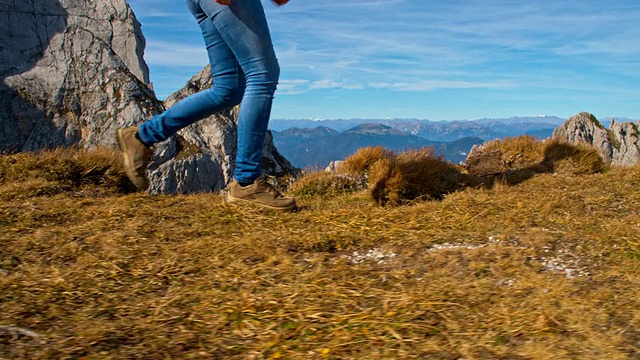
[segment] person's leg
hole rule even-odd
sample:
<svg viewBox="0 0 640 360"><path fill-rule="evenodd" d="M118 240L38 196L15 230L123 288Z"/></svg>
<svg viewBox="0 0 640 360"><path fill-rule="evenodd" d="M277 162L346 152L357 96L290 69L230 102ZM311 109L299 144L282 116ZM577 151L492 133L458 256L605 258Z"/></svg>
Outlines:
<svg viewBox="0 0 640 360"><path fill-rule="evenodd" d="M194 94L182 100L167 110L139 126L138 133L139 139L148 146L164 140L173 135L179 130L199 120L207 117L219 111L230 108L238 104L242 100L245 84L245 77L233 53L214 25L210 17L200 6L197 0L184 0L200 26L211 66L213 81L212 88ZM225 7L217 4L218 11Z"/></svg>
<svg viewBox="0 0 640 360"><path fill-rule="evenodd" d="M132 182L140 189L146 189L149 184L146 174L147 167L151 159L152 152L148 147L173 135L179 130L218 111L237 105L241 101L244 90L244 75L235 57L208 16L200 7L197 0L184 0L200 25L209 57L213 79L213 87L207 90L195 94L184 99L163 113L136 127L122 128L117 130L117 139L119 147L123 154L125 171Z"/></svg>
<svg viewBox="0 0 640 360"><path fill-rule="evenodd" d="M245 75L246 86L238 118L238 147L234 175L234 179L241 184L250 184L262 174L262 159L264 142L270 116L273 97L279 77L280 69L275 54L264 11L260 0L234 0L229 7L221 6L210 0L199 0L200 6L209 15L218 31L235 56Z"/></svg>

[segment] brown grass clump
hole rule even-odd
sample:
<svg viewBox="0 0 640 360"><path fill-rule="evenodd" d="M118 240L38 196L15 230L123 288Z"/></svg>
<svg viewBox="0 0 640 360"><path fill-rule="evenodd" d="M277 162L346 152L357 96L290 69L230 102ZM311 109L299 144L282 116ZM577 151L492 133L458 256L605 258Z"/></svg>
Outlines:
<svg viewBox="0 0 640 360"><path fill-rule="evenodd" d="M531 136L524 135L516 137L508 137L501 140L495 140L488 142L483 145L483 152L499 151L501 159L505 167L511 169L528 167L539 163L544 159L545 153L545 144L541 141Z"/></svg>
<svg viewBox="0 0 640 360"><path fill-rule="evenodd" d="M371 167L375 163L380 160L389 159L393 158L395 155L392 151L381 146L377 146L375 147L367 147L361 148L353 154L346 158L342 164L338 167L338 172L343 173L361 175L365 174Z"/></svg>
<svg viewBox="0 0 640 360"><path fill-rule="evenodd" d="M107 149L101 149L86 151L60 148L52 151L29 152L0 156L0 184L12 184L18 192L13 195L19 196L21 192L43 192L77 191L82 189L91 188L119 193L135 192L135 187L131 184L126 175L118 152Z"/></svg>
<svg viewBox="0 0 640 360"><path fill-rule="evenodd" d="M401 153L396 157L379 160L371 168L369 174L370 191L373 198L379 205L400 205L418 199L440 199L445 195L467 186L468 179L453 165L434 155L433 149L427 148L418 150L412 150Z"/></svg>
<svg viewBox="0 0 640 360"><path fill-rule="evenodd" d="M306 174L294 182L291 186L288 191L291 195L298 196L319 196L332 197L342 195L363 189L365 186L361 177L352 176L341 174L335 174L323 171L319 171Z"/></svg>
<svg viewBox="0 0 640 360"><path fill-rule="evenodd" d="M498 179L507 184L516 184L529 179L537 174L552 172L568 175L578 175L599 173L606 170L607 166L595 148L565 143L553 139L541 141L529 136L521 136L488 142L470 154L467 160L466 167L471 174L487 179Z"/></svg>
<svg viewBox="0 0 640 360"><path fill-rule="evenodd" d="M558 140L550 140L545 143L543 164L554 172L567 173L574 175L580 175L600 173L607 170L608 166L604 161L595 148L583 145L575 145L562 142Z"/></svg>

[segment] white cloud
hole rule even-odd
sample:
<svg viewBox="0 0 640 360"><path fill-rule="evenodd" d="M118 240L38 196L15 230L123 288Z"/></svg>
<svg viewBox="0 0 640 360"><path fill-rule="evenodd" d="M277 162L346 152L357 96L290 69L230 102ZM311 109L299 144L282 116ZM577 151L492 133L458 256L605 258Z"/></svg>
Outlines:
<svg viewBox="0 0 640 360"><path fill-rule="evenodd" d="M309 90L324 89L330 89L339 88L343 85L342 84L336 81L328 79L325 79L321 80L313 81L308 88Z"/></svg>
<svg viewBox="0 0 640 360"><path fill-rule="evenodd" d="M475 82L451 80L452 81L442 80L427 80L423 81L408 82L386 83L370 83L369 86L375 89L387 89L401 91L431 91L445 89L460 89L483 88L491 88L495 89L513 86L514 85L506 81L486 82Z"/></svg>

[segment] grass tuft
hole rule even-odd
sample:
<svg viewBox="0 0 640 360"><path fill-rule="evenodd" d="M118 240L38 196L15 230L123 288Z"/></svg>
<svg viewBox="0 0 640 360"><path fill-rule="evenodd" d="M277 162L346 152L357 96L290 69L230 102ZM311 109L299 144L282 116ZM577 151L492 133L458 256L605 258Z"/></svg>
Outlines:
<svg viewBox="0 0 640 360"><path fill-rule="evenodd" d="M592 174L606 171L608 167L595 148L584 145L575 145L552 139L541 141L529 136L520 136L487 142L471 154L467 160L467 168L470 173L479 176L491 176L506 179L506 182L512 184L519 183L530 178L536 174L551 172L561 173L567 175L573 175Z"/></svg>
<svg viewBox="0 0 640 360"><path fill-rule="evenodd" d="M317 171L306 174L291 185L287 192L294 196L316 196L333 197L347 194L355 191L362 190L366 185L361 177L353 176L342 174L338 174L322 171Z"/></svg>
<svg viewBox="0 0 640 360"><path fill-rule="evenodd" d="M545 143L543 164L547 166L550 170L557 172L568 173L574 175L580 175L600 173L605 171L609 168L595 148L583 145L577 145L565 143L555 140L550 140Z"/></svg>
<svg viewBox="0 0 640 360"><path fill-rule="evenodd" d="M371 195L378 205L400 205L419 199L440 199L447 194L465 187L470 179L464 175L453 165L434 155L433 149L426 148L417 150L410 150L402 153L395 157L380 160L373 164L369 173L369 179Z"/></svg>
<svg viewBox="0 0 640 360"><path fill-rule="evenodd" d="M482 145L482 152L487 153L496 153L504 170L511 170L529 167L540 163L544 159L545 151L545 146L543 142L531 136L508 137L500 140L490 141Z"/></svg>
<svg viewBox="0 0 640 360"><path fill-rule="evenodd" d="M91 188L124 194L137 191L126 175L118 152L107 149L101 149L85 151L74 149L59 148L51 151L29 152L0 156L0 184L13 183L19 189L28 193L34 189L28 186L30 182L37 187L47 187L53 189L73 191Z"/></svg>
<svg viewBox="0 0 640 360"><path fill-rule="evenodd" d="M377 161L385 159L390 159L395 157L395 155L392 151L381 146L374 147L367 147L361 148L351 155L346 158L343 163L341 163L338 169L339 173L353 174L363 176Z"/></svg>

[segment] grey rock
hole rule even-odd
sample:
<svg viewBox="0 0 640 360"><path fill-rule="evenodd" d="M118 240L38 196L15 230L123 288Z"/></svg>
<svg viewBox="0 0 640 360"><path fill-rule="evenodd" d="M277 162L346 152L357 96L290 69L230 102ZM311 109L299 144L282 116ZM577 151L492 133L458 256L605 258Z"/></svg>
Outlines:
<svg viewBox="0 0 640 360"><path fill-rule="evenodd" d="M142 56L144 43L139 24L124 0L98 0L94 1L72 0L0 0L0 91L0 152L14 152L75 145L85 148L102 146L113 147L115 143L114 131L119 127L132 125L163 110L148 85L148 70Z"/></svg>
<svg viewBox="0 0 640 360"><path fill-rule="evenodd" d="M509 170L504 161L502 152L499 150L486 151L482 145L475 145L470 152L465 163L466 168L469 173L478 176L483 176L499 174Z"/></svg>
<svg viewBox="0 0 640 360"><path fill-rule="evenodd" d="M179 131L177 135L156 146L156 154L149 168L150 187L149 192L153 194L166 194L208 192L221 190L230 182L233 173L237 144L237 107L227 111L219 113L197 122ZM265 140L263 155L263 172L269 175L278 176L295 173L297 170L278 152L273 143L273 137L269 131ZM167 98L164 104L167 109L187 96L212 87L211 67L207 66L188 81L184 87Z"/></svg>
<svg viewBox="0 0 640 360"><path fill-rule="evenodd" d="M91 31L98 38L105 42L108 46L124 63L129 71L145 84L150 85L148 66L143 58L146 43L140 25L131 9L125 0L96 1L78 0L60 0L69 15L69 23Z"/></svg>
<svg viewBox="0 0 640 360"><path fill-rule="evenodd" d="M554 130L553 138L568 142L574 144L585 144L595 147L606 162L613 165L624 166L632 166L640 163L640 147L638 125L630 122L624 123L618 123L612 120L608 130L591 114L586 112L582 112L568 119L565 123Z"/></svg>
<svg viewBox="0 0 640 360"><path fill-rule="evenodd" d="M622 123L615 122L612 118L609 129L611 137L614 142L613 146L614 150L613 156L610 162L614 165L625 166L632 166L640 163L640 134L638 130L638 125L631 122Z"/></svg>
<svg viewBox="0 0 640 360"><path fill-rule="evenodd" d="M333 174L337 173L339 168L344 162L343 160L338 160L334 161L331 161L329 165L325 168L325 172L329 173L333 173Z"/></svg>

